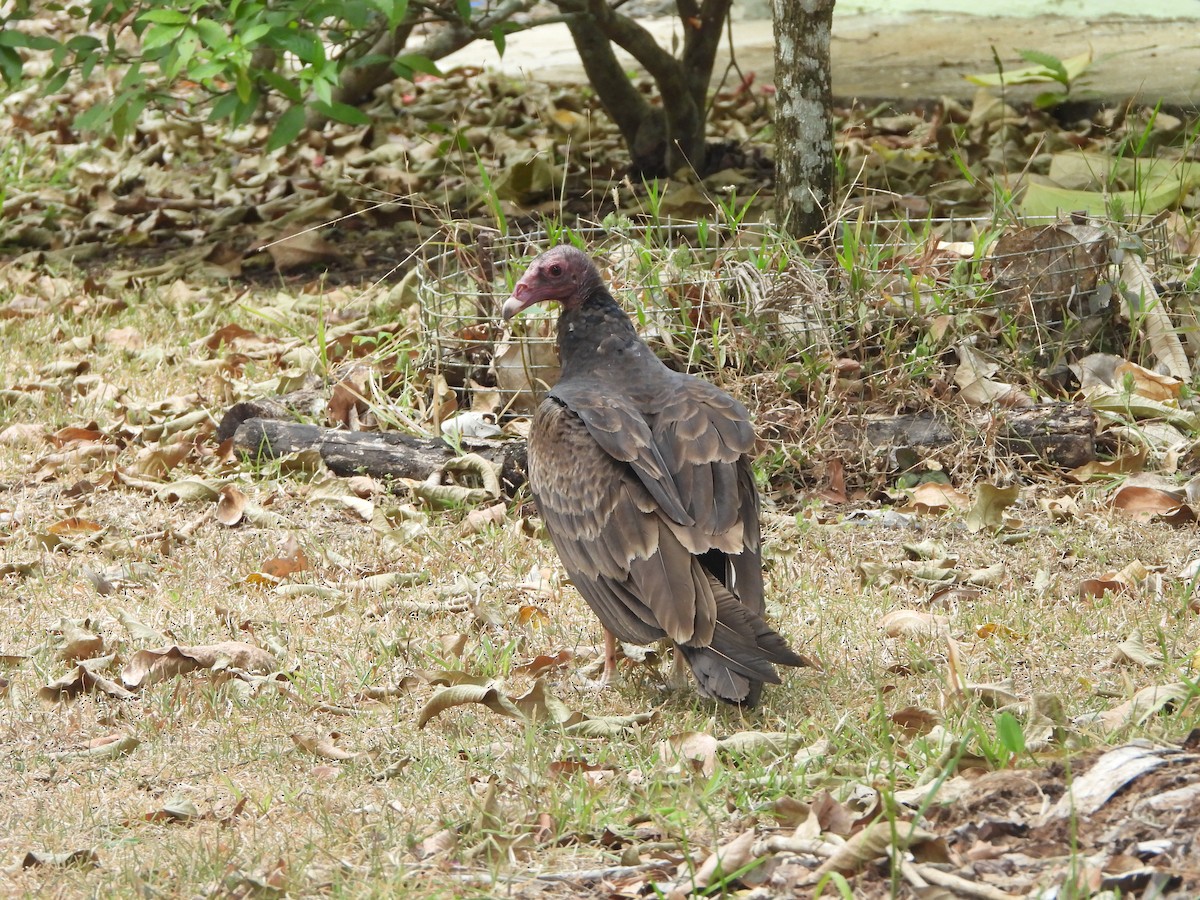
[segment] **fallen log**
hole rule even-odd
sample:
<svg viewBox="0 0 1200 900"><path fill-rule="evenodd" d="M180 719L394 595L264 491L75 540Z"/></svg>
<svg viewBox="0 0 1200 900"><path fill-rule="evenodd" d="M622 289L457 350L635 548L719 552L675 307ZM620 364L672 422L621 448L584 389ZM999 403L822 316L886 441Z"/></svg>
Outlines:
<svg viewBox="0 0 1200 900"><path fill-rule="evenodd" d="M330 470L340 476L364 474L380 479L397 478L424 480L461 454L441 439L415 436L398 432L354 432L282 420L254 417L241 422L233 435L233 449L259 462L306 450L316 450ZM512 496L525 481L526 442L517 440L501 441L464 439L460 442L462 451L478 454L501 468L501 486L507 496Z"/></svg>
<svg viewBox="0 0 1200 900"><path fill-rule="evenodd" d="M853 469L855 453L865 465L871 456L886 450L910 449L921 454L958 445L967 453L978 453L981 446L994 442L994 447L1005 455L1050 467L1073 469L1095 459L1096 415L1089 407L1068 403L1051 403L1033 406L994 410L974 416L968 415L956 418L932 412L886 416L867 416L839 421L832 429L836 449L848 457L847 462Z"/></svg>

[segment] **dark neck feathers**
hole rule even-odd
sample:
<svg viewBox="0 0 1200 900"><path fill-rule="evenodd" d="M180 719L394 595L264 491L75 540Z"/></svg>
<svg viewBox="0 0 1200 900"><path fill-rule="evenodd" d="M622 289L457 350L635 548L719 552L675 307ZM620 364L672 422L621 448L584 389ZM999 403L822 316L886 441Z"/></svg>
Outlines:
<svg viewBox="0 0 1200 900"><path fill-rule="evenodd" d="M654 358L639 338L630 319L605 287L601 285L591 291L580 304L562 309L558 324L558 340L563 378L577 371L585 371L612 365L630 365L646 356Z"/></svg>

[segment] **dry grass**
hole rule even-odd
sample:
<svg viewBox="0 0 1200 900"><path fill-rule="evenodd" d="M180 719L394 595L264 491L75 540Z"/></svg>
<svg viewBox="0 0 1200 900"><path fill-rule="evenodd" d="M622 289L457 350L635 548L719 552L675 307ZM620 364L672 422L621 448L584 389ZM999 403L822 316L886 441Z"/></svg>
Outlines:
<svg viewBox="0 0 1200 900"><path fill-rule="evenodd" d="M0 703L0 861L7 893L61 896L239 896L255 894L580 896L584 888L534 877L698 853L733 835L783 796L805 800L822 788L843 796L855 784L908 788L942 749L905 734L888 716L909 705L938 710L945 730L986 761L980 738L994 735L993 710L955 695L944 642L887 638L878 622L891 609L910 608L946 614L966 682L1007 682L1021 701L1052 694L1062 703L1061 734L1046 752L1186 733L1198 719L1196 700L1139 726L1108 731L1082 723L1148 684L1180 680L1200 638L1188 588L1175 577L1195 549L1193 530L1120 521L1080 488L1081 517L1055 525L1032 501L1059 487L1036 485L1015 509L1030 530L1022 543L964 529L961 515L915 519L911 529L842 524L831 509L772 516L766 533L771 621L795 643L824 661L826 673L792 672L746 715L665 690L665 667L627 666L621 686L597 693L584 670L600 631L579 597L552 577L540 593L520 584L531 569L559 572L550 544L526 534L516 517L479 535L464 528L462 511L429 512L424 534L398 544L342 508L308 503L305 480L219 461L203 443L169 476L235 484L287 524L228 528L209 518L185 538L173 533L210 511L211 502L167 503L113 480L148 445L128 421L165 397L189 395L218 417L245 383L274 375L289 363L266 356L236 376L205 363L190 342L233 320L279 341L316 333L312 322L281 329L224 302L150 292L107 318L57 302L33 317L3 321L2 388L50 380L45 367L64 359L87 360L90 373L123 390L122 401L80 399L92 383L67 375L57 388L3 394L0 424L41 423L49 430L97 421L117 455L94 469L66 466L38 481L39 460L54 449L39 438L0 448L0 564L31 564L26 574L6 574L0 604L0 673L10 684ZM90 692L70 701L39 699L39 689L68 670L56 647L64 618L103 637L110 678L133 653L155 643L121 625L120 612L182 646L240 640L274 652L287 678L250 680L203 671L155 683L125 701ZM430 674L449 669L496 680L506 694L521 694L534 682L512 670L537 656L563 650L577 656L544 680L567 707L593 717L655 711L650 722L604 739L577 737L558 727L505 719L479 704L450 709L418 729L417 712L439 689ZM930 608L931 584L862 585L855 566L863 560L899 563L903 544L938 539L963 570L1003 563L1003 580L972 598ZM680 768L659 749L662 740L690 731L724 735L749 730L788 733L799 748L830 742L819 761L796 767L790 753L722 758L711 775ZM291 579L337 592L286 594L245 581L279 550L292 535L313 567ZM1161 584L1087 601L1077 598L1077 582L1137 559L1161 573ZM38 538L70 515L102 526L98 541L47 552ZM1167 652L1161 670L1113 663L1114 647L1135 631ZM116 733L141 742L117 759L57 756ZM380 572L422 573L424 583L375 593L347 587L362 575ZM97 864L21 866L27 852L94 851ZM331 736L355 757L337 761L307 752L293 736ZM104 335L131 326L145 337L145 349L127 352ZM197 814L172 820L160 811L190 800ZM116 591L98 592L88 572L108 572ZM441 832L448 850L436 855L427 840ZM988 625L1003 625L1011 636L980 637ZM365 696L379 687L396 689L380 701ZM112 567L134 567L122 583Z"/></svg>

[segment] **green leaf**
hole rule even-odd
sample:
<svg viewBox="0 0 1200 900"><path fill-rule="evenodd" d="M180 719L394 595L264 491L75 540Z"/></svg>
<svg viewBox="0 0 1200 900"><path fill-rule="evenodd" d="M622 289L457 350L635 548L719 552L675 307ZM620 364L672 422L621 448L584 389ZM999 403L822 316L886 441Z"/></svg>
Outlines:
<svg viewBox="0 0 1200 900"><path fill-rule="evenodd" d="M67 41L65 46L73 52L77 53L99 50L103 45L95 36L82 34L73 36Z"/></svg>
<svg viewBox="0 0 1200 900"><path fill-rule="evenodd" d="M58 93L65 85L70 75L70 70L64 69L57 72L44 84L42 89L43 94L48 96Z"/></svg>
<svg viewBox="0 0 1200 900"><path fill-rule="evenodd" d="M218 121L229 118L233 116L239 104L239 100L236 94L231 92L221 95L215 102L209 116L209 121Z"/></svg>
<svg viewBox="0 0 1200 900"><path fill-rule="evenodd" d="M303 93L298 84L288 79L274 70L254 70L254 75L269 87L294 104L300 103L303 97Z"/></svg>
<svg viewBox="0 0 1200 900"><path fill-rule="evenodd" d="M395 58L395 65L403 67L415 72L421 72L439 77L443 74L432 59L419 54L403 54Z"/></svg>
<svg viewBox="0 0 1200 900"><path fill-rule="evenodd" d="M996 717L997 736L1002 746L1011 754L1020 754L1024 752L1026 745L1024 732L1020 722L1012 713L1006 711L999 713Z"/></svg>
<svg viewBox="0 0 1200 900"><path fill-rule="evenodd" d="M23 64L20 56L13 48L6 46L0 46L0 75L11 88L17 86L21 79Z"/></svg>
<svg viewBox="0 0 1200 900"><path fill-rule="evenodd" d="M1006 85L1055 82L1060 80L1042 64L1034 64L1029 66L998 72L971 74L964 76L970 82L983 86L996 87ZM1069 82L1079 78L1092 62L1092 54L1090 49L1085 53L1060 61Z"/></svg>
<svg viewBox="0 0 1200 900"><path fill-rule="evenodd" d="M1034 217L1052 217L1064 212L1081 212L1094 216L1106 216L1115 205L1142 215L1154 215L1172 206L1187 193L1186 185L1176 181L1157 180L1146 184L1142 189L1111 192L1073 190L1031 181L1018 204L1023 215Z"/></svg>
<svg viewBox="0 0 1200 900"><path fill-rule="evenodd" d="M507 34L506 30L502 25L498 24L493 27L492 32L492 41L498 53L502 58L506 49L506 42Z"/></svg>
<svg viewBox="0 0 1200 900"><path fill-rule="evenodd" d="M310 65L322 63L325 59L324 49L320 42L311 34L293 32L282 35L279 40L280 47L292 53L303 62Z"/></svg>
<svg viewBox="0 0 1200 900"><path fill-rule="evenodd" d="M100 125L109 119L111 112L111 103L97 103L83 111L75 120L76 127L85 131L94 131L99 130Z"/></svg>
<svg viewBox="0 0 1200 900"><path fill-rule="evenodd" d="M255 113L261 100L261 93L255 88L251 88L245 98L239 98L232 117L232 122L235 127L239 127L247 123Z"/></svg>
<svg viewBox="0 0 1200 900"><path fill-rule="evenodd" d="M168 25L150 24L142 34L141 43L143 51L148 51L173 44L184 33L184 29L176 25Z"/></svg>
<svg viewBox="0 0 1200 900"><path fill-rule="evenodd" d="M140 63L135 62L126 69L125 73L120 82L119 89L124 92L141 85L145 80L144 72L142 72ZM114 100L115 105L118 100Z"/></svg>
<svg viewBox="0 0 1200 900"><path fill-rule="evenodd" d="M459 16L464 23L470 23L472 16L471 4L470 0L456 0L456 8Z"/></svg>
<svg viewBox="0 0 1200 900"><path fill-rule="evenodd" d="M387 21L389 29L394 29L406 16L408 9L408 0L367 0L370 4L383 14Z"/></svg>
<svg viewBox="0 0 1200 900"><path fill-rule="evenodd" d="M166 25L186 25L190 20L189 14L173 9L156 9L147 11L138 16L139 23L150 23Z"/></svg>
<svg viewBox="0 0 1200 900"><path fill-rule="evenodd" d="M316 104L319 109L330 118L343 123L353 125L371 125L372 119L356 107L337 102Z"/></svg>
<svg viewBox="0 0 1200 900"><path fill-rule="evenodd" d="M238 36L244 46L249 46L257 42L271 32L271 25L260 22L240 31Z"/></svg>
<svg viewBox="0 0 1200 900"><path fill-rule="evenodd" d="M306 116L304 107L300 105L294 105L283 114L276 123L267 141L266 148L268 152L284 147L294 141L304 128Z"/></svg>
<svg viewBox="0 0 1200 900"><path fill-rule="evenodd" d="M194 67L189 68L188 75L192 80L199 82L205 82L218 76L226 72L227 67L224 63L216 61L210 61L198 65Z"/></svg>
<svg viewBox="0 0 1200 900"><path fill-rule="evenodd" d="M224 27L211 19L207 18L200 18L195 25L195 29L206 46L215 51L223 50L229 46L230 42L228 35Z"/></svg>
<svg viewBox="0 0 1200 900"><path fill-rule="evenodd" d="M1018 55L1023 59L1028 62L1043 66L1055 79L1065 85L1069 78L1068 73L1062 61L1057 57L1051 54L1029 49L1018 50Z"/></svg>
<svg viewBox="0 0 1200 900"><path fill-rule="evenodd" d="M40 51L53 50L59 46L59 42L46 36L26 34L15 30L0 30L0 46L14 47L23 47Z"/></svg>

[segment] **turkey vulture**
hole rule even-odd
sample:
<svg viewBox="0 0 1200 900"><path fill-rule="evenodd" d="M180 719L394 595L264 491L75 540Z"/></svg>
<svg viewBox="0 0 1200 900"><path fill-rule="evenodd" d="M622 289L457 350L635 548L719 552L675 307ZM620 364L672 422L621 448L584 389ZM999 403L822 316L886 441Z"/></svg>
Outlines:
<svg viewBox="0 0 1200 900"><path fill-rule="evenodd" d="M733 704L755 706L764 682L780 683L774 665L800 666L810 664L765 623L758 496L750 465L754 434L746 409L725 391L701 379L669 369L637 336L632 323L607 289L590 257L572 246L558 246L536 257L501 310L505 320L539 301L556 300L561 306L557 337L562 377L535 410L528 446L528 476L542 519L574 584L606 629L605 680L615 668L615 638L642 644L669 637L688 662L702 694Z"/></svg>

